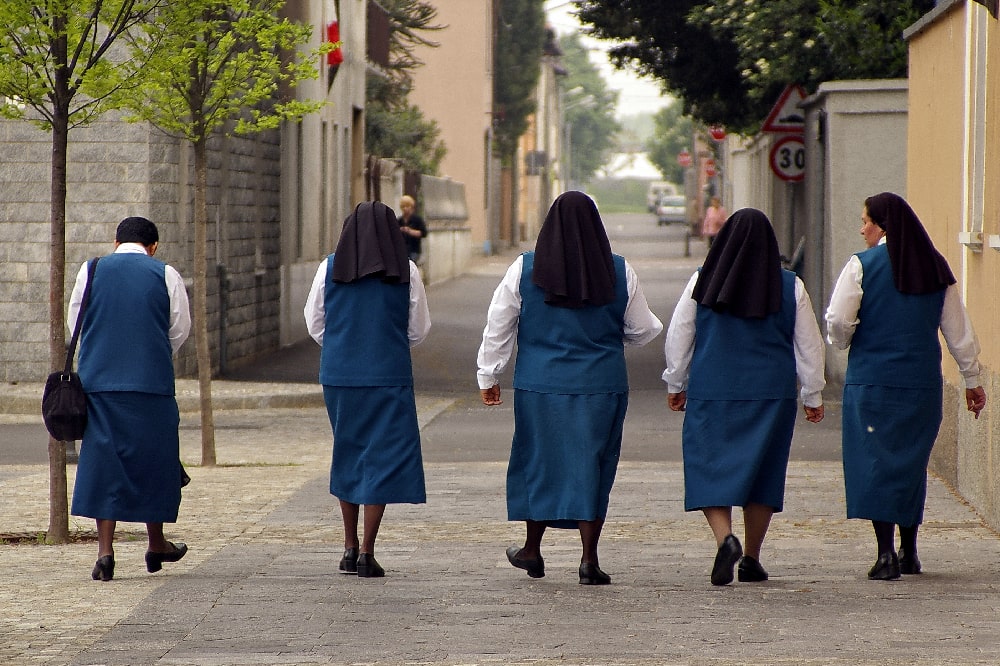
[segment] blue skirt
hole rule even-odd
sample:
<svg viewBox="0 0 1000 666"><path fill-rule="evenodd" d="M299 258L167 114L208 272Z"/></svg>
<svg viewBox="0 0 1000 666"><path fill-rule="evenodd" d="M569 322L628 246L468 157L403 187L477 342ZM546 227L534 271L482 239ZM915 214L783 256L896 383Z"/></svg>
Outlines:
<svg viewBox="0 0 1000 666"><path fill-rule="evenodd" d="M782 511L787 467L798 402L794 399L764 400L696 400L688 398L682 432L682 443L685 491L685 510L690 511L710 507L744 506L754 503L772 507L776 513Z"/></svg>
<svg viewBox="0 0 1000 666"><path fill-rule="evenodd" d="M623 426L628 400L628 393L580 395L551 394L514 390L515 428L507 475L507 499L508 519L512 521L529 520L547 522L550 526L575 529L579 520L589 521L606 518L610 494L616 475L622 441Z"/></svg>
<svg viewBox="0 0 1000 666"><path fill-rule="evenodd" d="M420 438L414 394L412 386L388 387L344 387L323 385L324 397L333 432L333 449L330 480L330 492L339 499L356 504L425 503L426 497Z"/></svg>
<svg viewBox="0 0 1000 666"><path fill-rule="evenodd" d="M88 423L82 439L72 502L72 515L119 521L163 523L176 522L181 498L178 426L180 420L175 396L127 392L98 392L88 394Z"/></svg>
<svg viewBox="0 0 1000 666"><path fill-rule="evenodd" d="M905 389L863 385L846 385L844 389L842 439L847 517L883 521L909 527L922 523L926 494L927 466L942 418L942 388Z"/></svg>

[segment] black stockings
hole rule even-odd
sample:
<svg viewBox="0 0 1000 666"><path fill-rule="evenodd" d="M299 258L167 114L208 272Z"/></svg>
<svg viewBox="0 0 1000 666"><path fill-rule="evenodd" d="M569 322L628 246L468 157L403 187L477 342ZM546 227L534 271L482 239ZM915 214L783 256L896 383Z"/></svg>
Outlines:
<svg viewBox="0 0 1000 666"><path fill-rule="evenodd" d="M877 542L878 554L881 555L887 553L895 552L894 538L895 530L895 524L890 522L873 520L872 522Z"/></svg>
<svg viewBox="0 0 1000 666"><path fill-rule="evenodd" d="M887 552L895 552L894 540L895 528L895 524L883 521L872 521L876 537L879 556L880 555ZM900 549L911 555L916 553L916 544L919 525L911 526L900 526L899 530L900 534Z"/></svg>

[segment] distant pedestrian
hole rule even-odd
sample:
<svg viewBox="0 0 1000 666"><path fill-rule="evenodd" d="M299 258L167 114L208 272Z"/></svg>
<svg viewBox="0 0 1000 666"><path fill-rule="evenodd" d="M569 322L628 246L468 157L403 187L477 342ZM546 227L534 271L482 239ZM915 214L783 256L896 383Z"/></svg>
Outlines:
<svg viewBox="0 0 1000 666"><path fill-rule="evenodd" d="M727 219L727 213L719 196L713 196L710 201L710 205L706 211L702 224L701 233L706 240L709 248L711 248L719 232Z"/></svg>
<svg viewBox="0 0 1000 666"><path fill-rule="evenodd" d="M692 275L673 312L665 342L666 369L662 376L668 387L668 407L674 411L685 411L682 438L686 511L702 510L709 524L718 548L710 578L712 585L725 585L733 581L733 568L738 561L740 582L761 582L769 577L760 563L761 548L774 512L782 512L786 473L797 409L796 390L798 383L806 417L811 423L823 420L824 345L808 293L795 274L781 268L777 243L770 220L759 210L747 208L735 212L723 225L701 268ZM731 530L733 506L743 507L745 550Z"/></svg>
<svg viewBox="0 0 1000 666"><path fill-rule="evenodd" d="M96 519L99 553L91 578L104 581L113 579L115 564L113 544L117 521L146 523L148 545L145 557L147 572L158 572L165 562L178 562L187 552L186 544L166 541L162 525L176 522L181 499L182 471L179 455L179 412L175 397L175 380L172 356L189 336L191 323L188 297L181 277L175 269L153 258L159 246L158 230L152 222L139 216L122 219L116 230L114 253L99 259L83 319L79 347L79 373L88 398L88 421L81 445L72 503L72 514ZM87 262L79 270L70 299L67 320L70 331L75 327L88 277Z"/></svg>
<svg viewBox="0 0 1000 666"><path fill-rule="evenodd" d="M914 211L901 196L886 192L865 199L860 230L868 249L852 256L837 280L826 315L828 341L839 349L850 348L843 397L843 451L847 517L872 520L877 544L877 560L867 574L872 580L893 580L904 574L919 574L923 568L917 554L917 531L922 520L926 494L926 469L942 418L943 387L939 329L964 379L967 409L978 417L987 400L980 382L979 346L948 263L936 249ZM895 525L901 534L899 552L895 547Z"/></svg>
<svg viewBox="0 0 1000 666"><path fill-rule="evenodd" d="M493 295L478 355L478 381L484 405L501 405L499 380L511 357L516 340L518 350L513 380L515 428L507 475L507 519L527 522L524 547L510 546L506 554L510 563L536 579L545 576L540 544L547 527L579 529L582 545L579 583L597 585L610 583L610 576L599 567L598 546L617 469L628 398L628 381L623 347L649 343L663 328L649 308L635 273L623 257L613 254L595 203L583 192L570 191L559 196L550 208L537 239L535 251L522 254L512 264Z"/></svg>
<svg viewBox="0 0 1000 666"><path fill-rule="evenodd" d="M397 221L405 241L409 259L419 265L422 254L422 240L427 234L427 228L424 219L416 213L416 203L413 197L405 195L400 198L401 213Z"/></svg>
<svg viewBox="0 0 1000 666"><path fill-rule="evenodd" d="M319 377L334 436L329 492L339 499L345 534L345 551L338 569L364 577L382 577L385 571L375 559L374 545L387 503L425 503L426 497L414 391L410 348L425 339L431 326L424 288L416 265L409 260L393 211L382 202L362 202L346 220L336 251L320 263L304 308L307 329L314 340L322 346ZM360 508L364 504L363 539L359 542L357 530Z"/></svg>

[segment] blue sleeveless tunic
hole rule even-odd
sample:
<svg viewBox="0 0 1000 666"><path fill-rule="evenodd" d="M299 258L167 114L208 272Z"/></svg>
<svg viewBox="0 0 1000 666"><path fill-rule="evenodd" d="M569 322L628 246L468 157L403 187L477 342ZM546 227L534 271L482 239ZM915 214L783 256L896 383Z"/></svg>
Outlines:
<svg viewBox="0 0 1000 666"><path fill-rule="evenodd" d="M409 317L409 284L389 284L374 276L349 283L333 282L334 257L332 253L328 258L325 288L325 324L319 376L334 437L329 492L340 499L356 504L423 503L426 498L420 439L413 386L411 359L407 334Z"/></svg>
<svg viewBox="0 0 1000 666"><path fill-rule="evenodd" d="M682 436L683 460L685 476L685 509L689 511L714 506L743 506L754 503L770 506L777 512L782 511L786 471L797 408L797 379L794 354L795 298L795 274L783 270L781 310L762 319L738 317L698 305L696 317L695 347L691 366Z"/></svg>
<svg viewBox="0 0 1000 666"><path fill-rule="evenodd" d="M89 302L82 321L78 369L88 397L88 423L81 445L72 503L72 515L130 522L176 522L180 502L179 415L174 393L174 373L169 335L170 303L165 280L165 264L151 257L136 253L117 253L102 257L97 266Z"/></svg>
<svg viewBox="0 0 1000 666"><path fill-rule="evenodd" d="M909 527L921 523L926 495L926 469L942 418L941 348L938 336L945 291L922 295L902 294L895 287L886 245L880 245L857 254L863 269L863 295L858 315L859 323L851 340L843 399L843 458L848 518L876 519Z"/></svg>
<svg viewBox="0 0 1000 666"><path fill-rule="evenodd" d="M515 428L507 476L508 520L541 520L554 527L577 528L577 521L605 518L618 463L628 399L628 383L624 355L624 314L628 300L624 258L614 255L616 298L611 304L573 309L545 305L544 292L531 281L534 253L524 253L519 289L521 298L514 379Z"/></svg>

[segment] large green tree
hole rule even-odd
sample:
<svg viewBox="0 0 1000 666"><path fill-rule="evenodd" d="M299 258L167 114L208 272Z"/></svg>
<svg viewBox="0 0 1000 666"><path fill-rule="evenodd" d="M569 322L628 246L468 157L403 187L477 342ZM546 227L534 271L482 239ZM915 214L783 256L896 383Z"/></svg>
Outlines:
<svg viewBox="0 0 1000 666"><path fill-rule="evenodd" d="M282 120L299 118L320 108L321 103L278 97L279 88L318 76L319 53L299 59L296 51L310 40L313 28L281 17L284 0L172 0L133 42L137 54L148 50L153 43L161 47L144 77L141 93L132 99L133 120L148 121L170 135L189 141L193 147L195 179L194 238L194 326L199 383L203 466L216 464L214 421L211 398L211 361L208 332L207 278L207 231L209 218L207 203L208 142L212 136L230 126L239 134L277 128ZM323 45L321 52L333 47L330 43Z"/></svg>
<svg viewBox="0 0 1000 666"><path fill-rule="evenodd" d="M721 0L710 2L690 0L579 0L580 19L591 27L595 36L624 41L611 49L612 60L621 67L632 66L661 80L667 89L683 99L685 112L706 123L723 123L733 131L755 132L785 85L796 82L812 92L825 80L905 77L907 69L906 50L901 31L935 6L935 0L884 0L864 2L837 0Z"/></svg>
<svg viewBox="0 0 1000 666"><path fill-rule="evenodd" d="M423 64L415 55L416 46L437 47L436 43L430 40L426 33L442 29L435 22L437 10L430 4L421 0L383 0L382 4L388 13L390 34L389 51L389 63L385 75L368 75L366 85L366 108L365 149L368 154L399 159L409 169L427 174L436 175L446 150L440 138L440 129L435 121L427 119L419 108L411 104L408 97L412 87L412 72Z"/></svg>
<svg viewBox="0 0 1000 666"><path fill-rule="evenodd" d="M518 141L527 129L528 119L535 110L535 89L540 76L540 63L546 38L544 9L540 0L498 0L496 4L498 8L496 38L494 44L494 134L498 154L505 167L511 166L517 149Z"/></svg>
<svg viewBox="0 0 1000 666"><path fill-rule="evenodd" d="M564 121L569 129L571 159L569 179L571 183L583 184L607 162L609 155L616 144L616 135L620 127L614 116L618 93L608 88L598 69L589 59L588 51L576 32L559 37L559 46L563 53L562 60L567 72L561 83L563 91Z"/></svg>
<svg viewBox="0 0 1000 666"><path fill-rule="evenodd" d="M116 104L119 92L134 84L149 52L138 51L132 59L111 59L112 49L121 38L169 0L50 0L41 3L33 0L3 0L0 4L0 101L0 113L9 118L28 118L52 135L50 172L49 295L49 347L50 365L53 370L62 368L65 357L65 253L68 143L71 129L89 122ZM68 542L68 510L65 445L50 438L48 449L50 474L50 512L47 539L55 544Z"/></svg>

